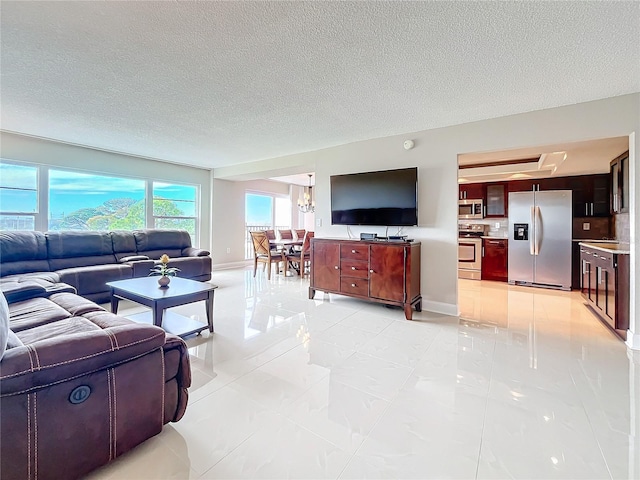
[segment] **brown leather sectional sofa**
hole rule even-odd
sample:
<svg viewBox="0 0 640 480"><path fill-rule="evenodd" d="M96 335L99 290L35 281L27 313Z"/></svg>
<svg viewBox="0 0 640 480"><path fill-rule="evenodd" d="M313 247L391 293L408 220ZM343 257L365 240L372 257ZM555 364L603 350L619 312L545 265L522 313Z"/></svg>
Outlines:
<svg viewBox="0 0 640 480"><path fill-rule="evenodd" d="M191 378L188 350L183 340L155 326L139 324L113 314L92 302L72 293L63 292L9 304L9 326L21 343L5 350L0 362L0 479L75 479L108 462L161 431L164 424L177 421L184 415Z"/></svg>
<svg viewBox="0 0 640 480"><path fill-rule="evenodd" d="M188 352L184 341L155 326L139 324L109 312L94 302L109 300L106 281L148 275L149 270L164 252L172 257L171 265L181 269L180 276L206 281L211 275L211 259L208 252L192 248L185 231L149 231L129 232L0 232L0 344L0 385L0 479L76 479L105 464L161 431L164 424L180 420L186 409L191 376Z"/></svg>
<svg viewBox="0 0 640 480"><path fill-rule="evenodd" d="M0 232L0 286L10 302L19 299L23 289L43 289L45 294L73 287L79 295L99 303L110 301L110 293L106 283L112 281L146 276L164 253L171 257L170 266L180 268L179 276L204 282L211 278L211 257L208 251L192 247L189 233L179 230L148 230L102 232L98 231L80 231L42 232L32 231ZM34 296L32 291L25 296Z"/></svg>

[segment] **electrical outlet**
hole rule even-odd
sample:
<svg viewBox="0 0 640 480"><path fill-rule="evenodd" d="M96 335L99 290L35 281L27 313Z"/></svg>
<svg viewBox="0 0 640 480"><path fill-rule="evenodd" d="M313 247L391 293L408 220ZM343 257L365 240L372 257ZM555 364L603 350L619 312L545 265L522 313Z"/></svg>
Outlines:
<svg viewBox="0 0 640 480"><path fill-rule="evenodd" d="M589 231L590 229L590 223L588 222L584 222L583 225L583 230L585 231Z"/></svg>
<svg viewBox="0 0 640 480"><path fill-rule="evenodd" d="M227 254L230 254L231 250L230 248L227 248L226 251Z"/></svg>
<svg viewBox="0 0 640 480"><path fill-rule="evenodd" d="M501 225L500 222L495 222L495 228L498 229L499 229Z"/></svg>
<svg viewBox="0 0 640 480"><path fill-rule="evenodd" d="M317 227L321 227L322 225L322 220L323 219L320 218L316 219L316 225Z"/></svg>

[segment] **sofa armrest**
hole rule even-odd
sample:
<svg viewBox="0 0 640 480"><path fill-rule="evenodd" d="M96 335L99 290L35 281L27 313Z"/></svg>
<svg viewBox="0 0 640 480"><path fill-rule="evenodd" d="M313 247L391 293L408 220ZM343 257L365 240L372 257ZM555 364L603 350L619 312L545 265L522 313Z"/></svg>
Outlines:
<svg viewBox="0 0 640 480"><path fill-rule="evenodd" d="M145 255L133 255L125 257L124 257L119 260L120 263L128 263L132 262L137 261L149 260L149 257Z"/></svg>
<svg viewBox="0 0 640 480"><path fill-rule="evenodd" d="M104 329L88 331L40 340L26 346L13 348L7 351L0 362L0 396L13 395L32 391L109 367L123 363L146 354L165 345L165 332L159 327L132 323L118 325Z"/></svg>
<svg viewBox="0 0 640 480"><path fill-rule="evenodd" d="M8 282L0 284L0 289L6 298L8 304L15 303L33 298L47 296L46 288L34 281L29 281L19 282Z"/></svg>
<svg viewBox="0 0 640 480"><path fill-rule="evenodd" d="M210 252L206 250L192 247L187 247L182 250L182 255L185 256L190 257L209 256Z"/></svg>
<svg viewBox="0 0 640 480"><path fill-rule="evenodd" d="M140 256L145 258L137 260L131 260L124 263L121 259L121 263L128 265L133 269L132 278L138 278L148 276L152 268L155 266L156 262L152 260L145 256Z"/></svg>

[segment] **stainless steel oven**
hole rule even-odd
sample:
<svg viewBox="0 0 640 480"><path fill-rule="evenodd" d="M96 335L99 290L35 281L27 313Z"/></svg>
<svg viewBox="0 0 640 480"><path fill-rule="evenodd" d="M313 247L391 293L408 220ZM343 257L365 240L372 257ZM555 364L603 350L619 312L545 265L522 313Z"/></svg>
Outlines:
<svg viewBox="0 0 640 480"><path fill-rule="evenodd" d="M467 199L463 200L459 200L458 219L480 219L484 218L484 207L482 199Z"/></svg>
<svg viewBox="0 0 640 480"><path fill-rule="evenodd" d="M480 280L482 267L482 236L487 234L490 225L480 224L461 224L459 227L458 252L458 277L467 279Z"/></svg>
<svg viewBox="0 0 640 480"><path fill-rule="evenodd" d="M459 278L463 278L481 280L482 255L482 238L459 238L458 243L458 266Z"/></svg>

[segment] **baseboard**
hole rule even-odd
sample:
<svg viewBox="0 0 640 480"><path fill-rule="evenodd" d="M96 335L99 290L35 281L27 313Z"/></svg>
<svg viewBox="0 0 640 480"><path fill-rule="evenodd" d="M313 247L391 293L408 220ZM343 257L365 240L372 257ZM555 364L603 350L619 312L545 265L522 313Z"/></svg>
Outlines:
<svg viewBox="0 0 640 480"><path fill-rule="evenodd" d="M422 303L422 309L428 311L441 314L453 316L458 316L458 308L456 304L443 303L443 302L428 301L423 298Z"/></svg>
<svg viewBox="0 0 640 480"><path fill-rule="evenodd" d="M631 330L627 330L627 338L626 342L625 342L629 349L634 350L640 350L640 334L631 332Z"/></svg>
<svg viewBox="0 0 640 480"><path fill-rule="evenodd" d="M213 270L222 270L238 268L243 268L247 266L252 265L252 260L245 260L243 261L233 262L217 264L213 264L212 267Z"/></svg>

